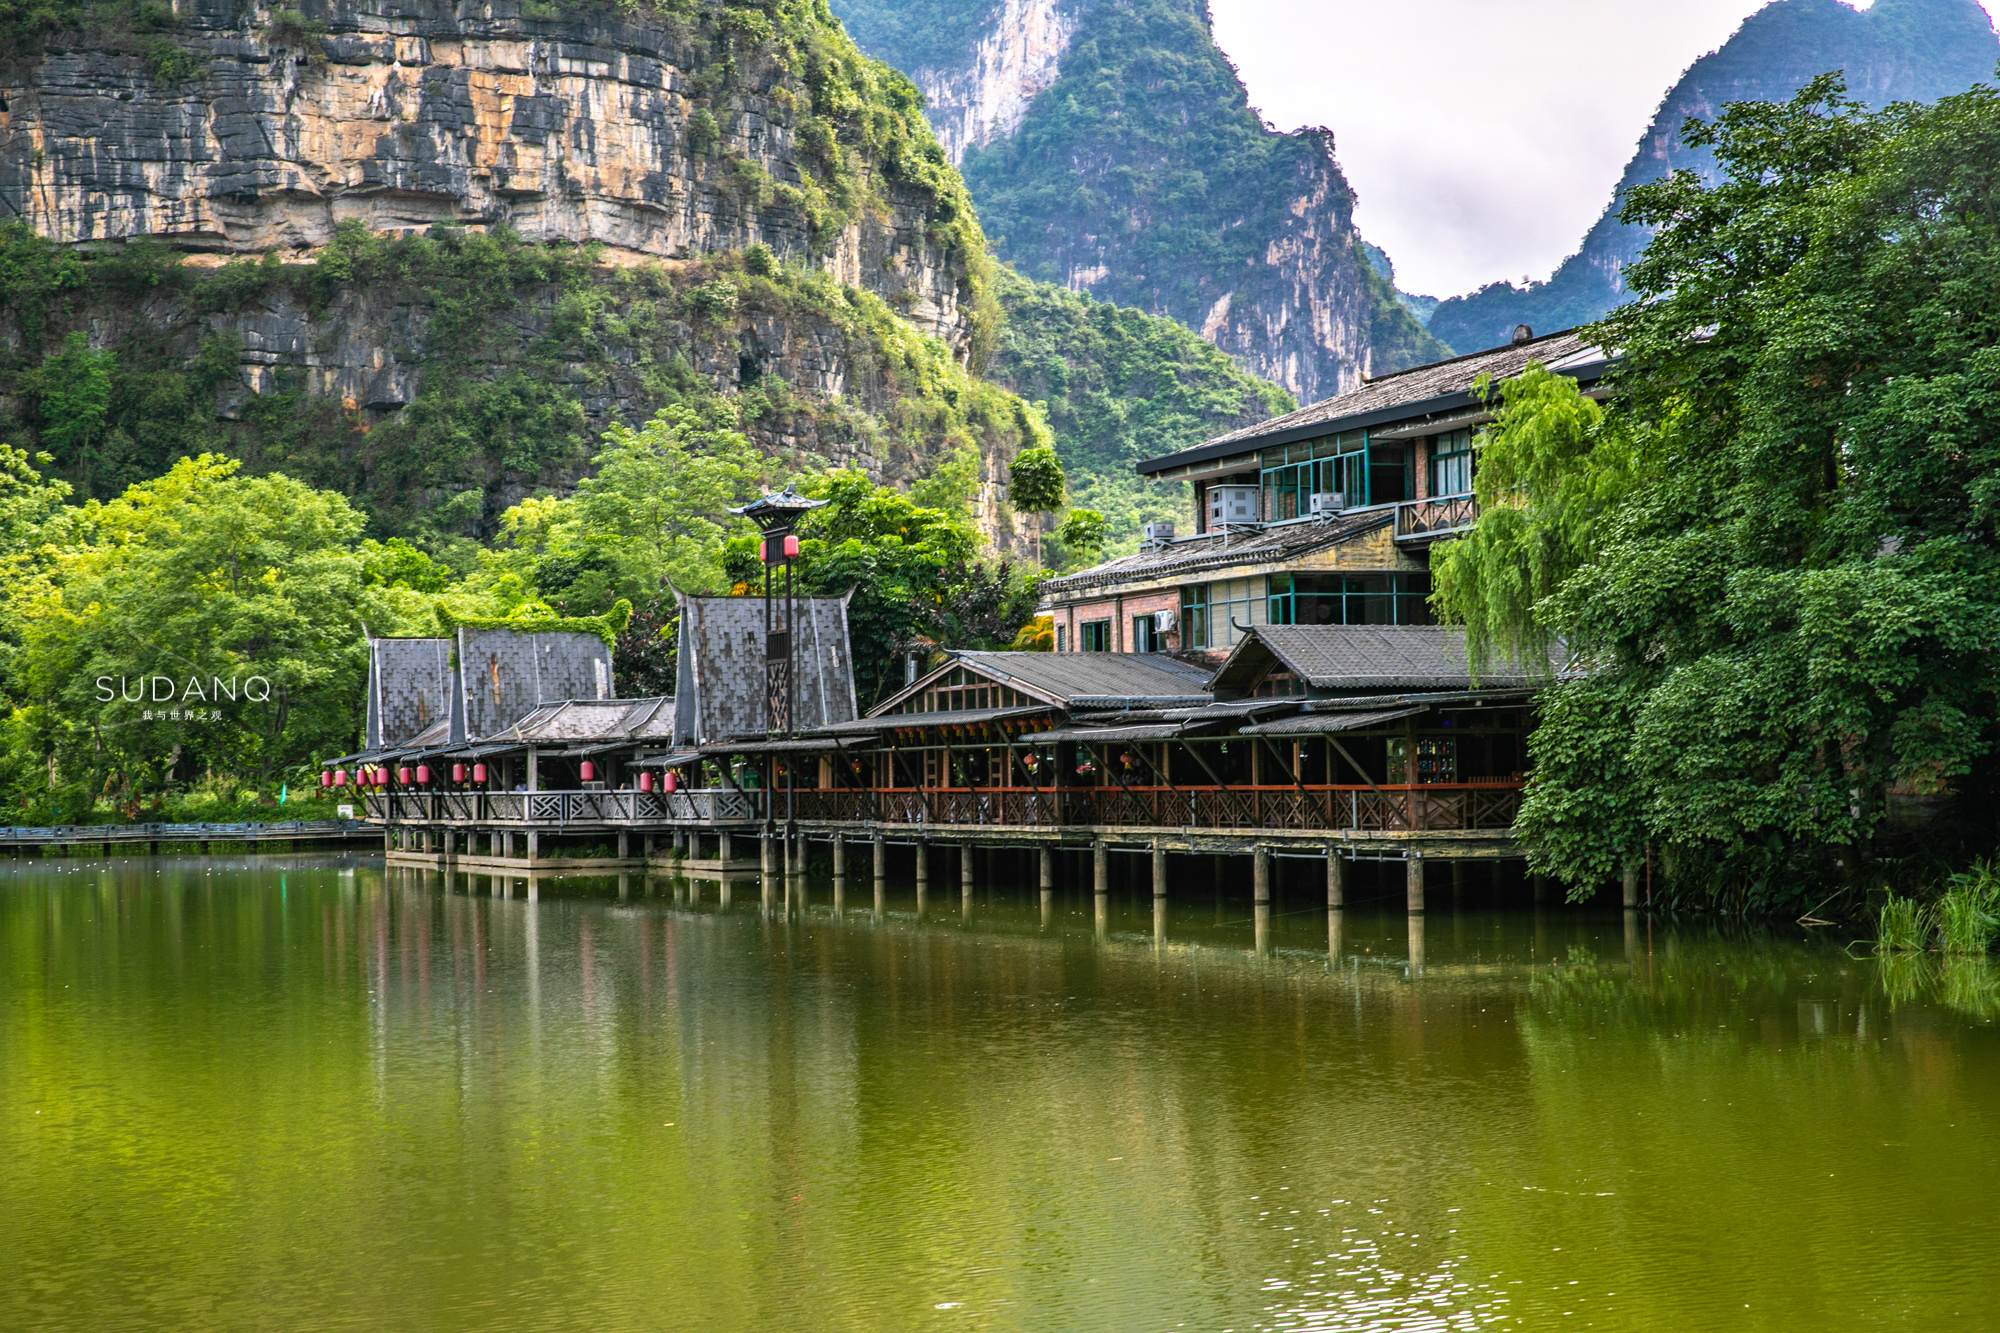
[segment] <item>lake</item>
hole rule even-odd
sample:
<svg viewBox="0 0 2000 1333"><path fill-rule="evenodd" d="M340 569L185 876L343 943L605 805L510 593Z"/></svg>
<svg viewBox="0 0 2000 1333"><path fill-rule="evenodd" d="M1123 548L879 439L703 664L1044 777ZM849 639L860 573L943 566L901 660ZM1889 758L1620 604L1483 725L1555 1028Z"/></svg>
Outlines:
<svg viewBox="0 0 2000 1333"><path fill-rule="evenodd" d="M1783 1329L1992 1326L1993 1227L2000 1179L2000 981L1989 964L1850 957L1846 933L1485 903L1433 904L1414 951L1409 918L1368 905L1330 916L1300 877L1260 934L1243 880L1178 882L1165 914L1122 882L1100 924L1088 895L1061 888L1045 913L1032 882L997 874L971 901L893 883L879 914L866 880L835 911L828 881L789 898L660 878L543 882L534 903L360 858L272 856L0 862L0 1329L549 1329Z"/></svg>

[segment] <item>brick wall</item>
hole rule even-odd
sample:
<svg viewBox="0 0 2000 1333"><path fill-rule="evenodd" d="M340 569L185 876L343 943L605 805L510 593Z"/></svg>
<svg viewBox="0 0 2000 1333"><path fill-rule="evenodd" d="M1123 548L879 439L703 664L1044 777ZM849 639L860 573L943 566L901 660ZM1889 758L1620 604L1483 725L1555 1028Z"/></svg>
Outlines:
<svg viewBox="0 0 2000 1333"><path fill-rule="evenodd" d="M1065 651L1081 651L1080 627L1091 620L1111 620L1111 647L1114 652L1134 652L1132 620L1136 617L1153 614L1162 610L1174 612L1175 625L1169 637L1167 647L1179 647L1179 592L1178 588L1172 590L1106 598L1095 601L1073 604L1059 609L1055 615L1056 624L1064 628Z"/></svg>

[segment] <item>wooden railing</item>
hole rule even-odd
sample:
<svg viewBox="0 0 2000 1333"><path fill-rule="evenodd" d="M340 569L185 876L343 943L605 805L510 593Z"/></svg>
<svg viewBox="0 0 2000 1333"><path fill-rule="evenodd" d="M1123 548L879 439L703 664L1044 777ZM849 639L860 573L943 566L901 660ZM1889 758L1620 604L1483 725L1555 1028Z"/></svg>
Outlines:
<svg viewBox="0 0 2000 1333"><path fill-rule="evenodd" d="M1479 516L1478 505L1472 495L1462 495L1399 504L1396 510L1394 535L1397 540L1427 541L1456 534L1471 528Z"/></svg>
<svg viewBox="0 0 2000 1333"><path fill-rule="evenodd" d="M1160 787L803 789L775 792L775 815L816 823L840 822L959 827L1055 827L1068 826L1387 831L1507 829L1520 809L1522 784L1486 780L1456 784L1357 786ZM752 823L763 820L765 791L703 790L671 793L619 791L476 793L370 793L366 798L369 819L392 822L525 824L541 827L591 824Z"/></svg>

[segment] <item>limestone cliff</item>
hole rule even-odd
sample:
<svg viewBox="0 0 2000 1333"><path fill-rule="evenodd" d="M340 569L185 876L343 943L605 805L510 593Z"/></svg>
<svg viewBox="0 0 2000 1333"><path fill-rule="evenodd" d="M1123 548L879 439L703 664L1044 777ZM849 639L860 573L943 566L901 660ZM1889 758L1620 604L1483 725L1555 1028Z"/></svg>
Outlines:
<svg viewBox="0 0 2000 1333"><path fill-rule="evenodd" d="M1262 122L1228 59L1214 46L1204 0L839 0L839 11L866 49L913 70L929 99L928 115L946 143L962 153L966 179L998 254L1029 276L1180 321L1231 355L1244 368L1311 401L1354 387L1362 377L1445 355L1370 264L1353 221L1354 193L1334 159L1332 133L1318 128L1281 135Z"/></svg>
<svg viewBox="0 0 2000 1333"><path fill-rule="evenodd" d="M31 47L0 40L0 208L17 219L0 229L0 425L15 443L47 449L84 494L107 495L206 449L353 494L385 533L490 536L503 509L530 493L573 486L605 427L688 402L741 426L782 471L853 464L886 484L968 472L980 525L1006 550L1013 528L1001 497L1006 461L1037 429L1026 406L969 371L993 320L984 242L960 181L921 118L919 93L900 75L862 57L817 0L744 10L696 0L596 9L435 0L316 0L302 13L187 0L178 16L155 4L149 33L56 5L57 31Z"/></svg>
<svg viewBox="0 0 2000 1333"><path fill-rule="evenodd" d="M1057 80L1062 53L1066 50L1089 0L1002 0L979 11L978 25L969 42L940 50L928 25L922 41L913 41L899 30L918 6L897 3L893 17L882 12L889 7L871 0L841 0L835 9L872 53L905 70L926 95L926 117L953 163L961 162L967 150L1011 135L1018 129L1034 97Z"/></svg>
<svg viewBox="0 0 2000 1333"><path fill-rule="evenodd" d="M89 28L57 36L36 59L12 61L0 76L0 209L63 242L159 237L181 248L233 253L310 250L325 244L341 220L393 232L446 223L478 229L505 225L529 240L597 241L627 255L681 259L761 243L892 300L912 321L963 351L968 344L975 229L957 228L956 182L924 160L924 143L878 141L868 93L809 18L688 5L680 11L564 10L507 0L473 6L434 0L304 0L304 23L273 23L273 10L232 0L182 0L178 26L140 51L122 35Z"/></svg>

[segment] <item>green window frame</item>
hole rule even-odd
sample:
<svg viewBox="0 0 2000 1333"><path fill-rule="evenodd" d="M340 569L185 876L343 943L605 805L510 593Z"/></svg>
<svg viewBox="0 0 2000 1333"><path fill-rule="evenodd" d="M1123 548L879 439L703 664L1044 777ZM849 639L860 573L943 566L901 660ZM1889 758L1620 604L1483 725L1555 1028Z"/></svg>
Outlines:
<svg viewBox="0 0 2000 1333"><path fill-rule="evenodd" d="M1079 626L1080 650L1086 652L1112 652L1111 639L1112 620L1105 619L1082 622Z"/></svg>
<svg viewBox="0 0 2000 1333"><path fill-rule="evenodd" d="M1181 644L1184 649L1205 648L1209 647L1207 593L1206 585L1192 585L1180 589L1180 606Z"/></svg>
<svg viewBox="0 0 2000 1333"><path fill-rule="evenodd" d="M1472 431L1458 430L1434 437L1431 445L1427 477L1428 495L1434 498L1471 494L1473 487L1473 464Z"/></svg>

